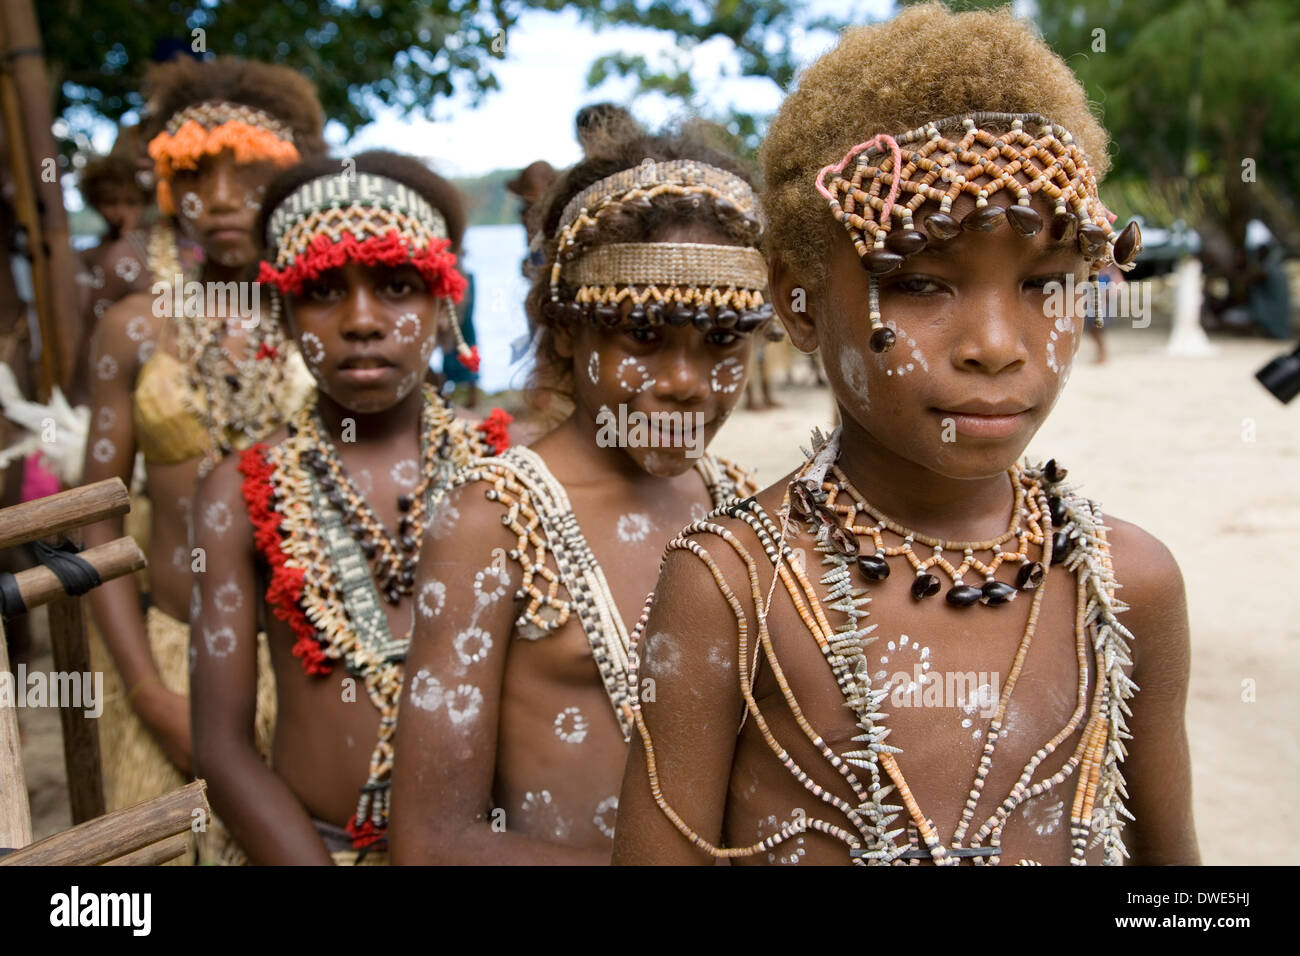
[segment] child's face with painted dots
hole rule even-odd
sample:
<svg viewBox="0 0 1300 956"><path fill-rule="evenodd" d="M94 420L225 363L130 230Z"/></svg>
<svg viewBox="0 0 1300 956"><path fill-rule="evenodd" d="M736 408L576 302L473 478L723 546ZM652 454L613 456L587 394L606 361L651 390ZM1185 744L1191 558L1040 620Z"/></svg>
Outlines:
<svg viewBox="0 0 1300 956"><path fill-rule="evenodd" d="M897 335L893 349L878 354L869 348L868 274L847 234L839 229L834 235L826 285L820 297L811 297L807 316L783 314L798 347L819 347L848 431L857 428L896 455L950 478L988 477L1012 466L1053 407L1068 376L1087 319L1069 303L1063 316L1049 307L1051 284L1072 275L1076 283L1088 278L1088 264L1074 243L1053 240L1046 229L1026 239L1004 224L989 232L964 232L906 259L900 268L879 278L881 318ZM958 220L974 205L965 195L952 208ZM1047 222L1053 209L1036 196L1033 206ZM989 202L1006 205L1011 193L995 193ZM916 215L918 226L932 210L928 204Z"/></svg>

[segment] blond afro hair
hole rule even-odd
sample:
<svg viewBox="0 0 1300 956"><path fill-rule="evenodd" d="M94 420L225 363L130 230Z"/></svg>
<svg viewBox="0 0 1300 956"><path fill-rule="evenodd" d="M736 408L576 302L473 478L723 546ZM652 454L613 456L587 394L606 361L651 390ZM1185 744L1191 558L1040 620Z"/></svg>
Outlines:
<svg viewBox="0 0 1300 956"><path fill-rule="evenodd" d="M786 263L802 281L819 288L824 281L832 229L839 228L813 182L820 168L838 161L854 146L881 133L897 135L937 119L979 111L1040 114L1070 130L1099 179L1109 167L1108 136L1090 110L1084 89L1064 61L1035 33L1032 24L1014 18L1009 9L953 13L939 3L925 3L907 8L885 23L844 29L837 45L806 69L772 122L760 152L764 183L763 203L770 221L764 251Z"/></svg>

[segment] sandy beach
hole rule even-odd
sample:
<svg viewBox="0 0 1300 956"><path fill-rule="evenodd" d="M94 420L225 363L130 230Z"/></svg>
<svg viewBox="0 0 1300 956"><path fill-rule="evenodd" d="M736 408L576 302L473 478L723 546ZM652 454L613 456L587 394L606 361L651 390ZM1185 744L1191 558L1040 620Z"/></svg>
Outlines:
<svg viewBox="0 0 1300 956"><path fill-rule="evenodd" d="M1188 594L1193 650L1188 726L1194 774L1196 815L1203 860L1209 864L1300 864L1300 819L1285 809L1300 803L1300 704L1291 688L1300 688L1300 588L1288 581L1300 568L1291 538L1300 534L1300 402L1283 407L1253 379L1254 370L1282 351L1285 343L1217 339L1218 357L1200 360L1171 358L1162 353L1168 331L1155 326L1141 331L1117 329L1107 333L1112 357L1105 365L1092 364L1093 344L1085 341L1067 389L1048 423L1029 448L1031 458L1057 457L1110 514L1132 521L1164 541L1180 563ZM762 482L773 481L795 466L812 427L830 422L829 391L802 384L773 393L783 407L759 413L738 410L712 449L758 470ZM19 710L36 838L69 826L57 711ZM32 667L48 668L48 641L39 633Z"/></svg>

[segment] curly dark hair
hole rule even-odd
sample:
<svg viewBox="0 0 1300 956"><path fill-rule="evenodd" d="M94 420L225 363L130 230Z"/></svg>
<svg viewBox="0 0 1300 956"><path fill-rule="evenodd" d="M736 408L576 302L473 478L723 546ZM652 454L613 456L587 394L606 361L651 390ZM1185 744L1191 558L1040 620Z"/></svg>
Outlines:
<svg viewBox="0 0 1300 956"><path fill-rule="evenodd" d="M554 330L565 321L547 316L543 307L550 295L550 276L557 252L556 234L564 208L573 197L599 180L636 166L648 159L658 162L693 159L727 171L753 185L753 177L737 158L711 145L716 139L704 123L689 123L677 130L655 135L639 131L630 135L596 134L589 142L587 157L560 175L545 196L530 210L529 235L542 234L544 262L534 273L526 301L526 314L537 335L536 364L529 388L541 392L559 393L561 399L573 395L572 364L556 351ZM758 247L762 222L727 203L722 208L697 196L672 197L663 196L644 206L628 204L602 215L594 232L584 239L584 248L611 243L656 241L664 232L684 226L699 226L715 232L731 244Z"/></svg>
<svg viewBox="0 0 1300 956"><path fill-rule="evenodd" d="M955 13L936 2L907 7L887 22L844 29L837 44L805 70L770 125L760 151L765 183L763 202L770 220L764 250L787 263L805 282L820 287L836 222L813 184L819 169L842 158L851 147L880 133L898 134L944 117L980 111L1041 114L1069 129L1100 179L1109 166L1107 134L1093 114L1084 89L1067 64L1037 35L1031 23L1017 19L1009 9Z"/></svg>
<svg viewBox="0 0 1300 956"><path fill-rule="evenodd" d="M145 143L161 132L172 115L186 107L209 100L223 100L259 109L288 125L293 133L295 146L302 158L312 158L327 153L323 137L324 113L312 83L289 67L225 56L203 61L182 57L151 67L145 77L143 87L149 109L141 125Z"/></svg>
<svg viewBox="0 0 1300 956"><path fill-rule="evenodd" d="M97 210L103 206L108 191L115 188L129 190L138 197L139 204L147 206L151 201L151 193L139 185L136 176L136 166L131 158L110 155L90 160L81 171L78 182L78 188L86 204Z"/></svg>
<svg viewBox="0 0 1300 956"><path fill-rule="evenodd" d="M457 187L416 158L390 151L372 150L353 157L355 172L382 176L404 184L426 199L444 217L454 253L460 251L467 222L466 203ZM257 237L265 245L267 227L271 215L279 204L299 186L313 179L342 173L342 160L326 157L319 157L296 164L282 171L268 184L262 203L257 225Z"/></svg>

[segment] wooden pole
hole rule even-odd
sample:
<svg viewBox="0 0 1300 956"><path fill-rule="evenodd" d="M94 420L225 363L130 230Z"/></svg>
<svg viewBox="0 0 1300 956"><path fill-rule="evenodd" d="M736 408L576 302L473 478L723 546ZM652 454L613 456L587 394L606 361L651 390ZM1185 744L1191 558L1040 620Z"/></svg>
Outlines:
<svg viewBox="0 0 1300 956"><path fill-rule="evenodd" d="M130 495L122 481L114 477L0 510L0 549L12 547L39 538L58 535L71 529L125 513L130 510Z"/></svg>
<svg viewBox="0 0 1300 956"><path fill-rule="evenodd" d="M79 556L93 566L103 582L131 573L144 567L147 562L134 539L127 536L81 552ZM28 610L65 595L62 585L54 573L44 564L18 573L13 577Z"/></svg>
<svg viewBox="0 0 1300 956"><path fill-rule="evenodd" d="M22 848L31 843L32 837L30 812L17 719L16 706L0 705L0 847ZM0 675L0 679L7 680L11 669L2 624L0 624Z"/></svg>
<svg viewBox="0 0 1300 956"><path fill-rule="evenodd" d="M48 401L50 388L57 383L66 394L72 384L78 351L84 337L75 284L77 270L70 241L57 164L57 151L52 131L51 104L36 16L31 0L5 0L0 5L0 98L10 146L10 164L16 188L15 209L27 232L42 344L43 400Z"/></svg>
<svg viewBox="0 0 1300 956"><path fill-rule="evenodd" d="M173 835L125 855L104 862L103 866L150 866L159 865L181 856L190 849L191 840L189 832Z"/></svg>
<svg viewBox="0 0 1300 956"><path fill-rule="evenodd" d="M45 865L98 865L127 856L169 837L190 833L196 810L201 811L204 819L210 821L211 815L206 795L206 781L196 781L146 802L111 813L57 834L0 858L0 866Z"/></svg>
<svg viewBox="0 0 1300 956"><path fill-rule="evenodd" d="M101 766L98 720L87 716L84 708L69 706L63 701L60 710L64 761L72 823L78 824L102 815L106 809ZM64 594L53 598L46 610L55 672L65 674L93 674L80 599ZM69 539L80 548L83 543L81 528L69 533ZM99 563L91 562L104 581L108 560ZM139 566L143 566L144 557L136 546ZM131 538L119 539L136 545Z"/></svg>

